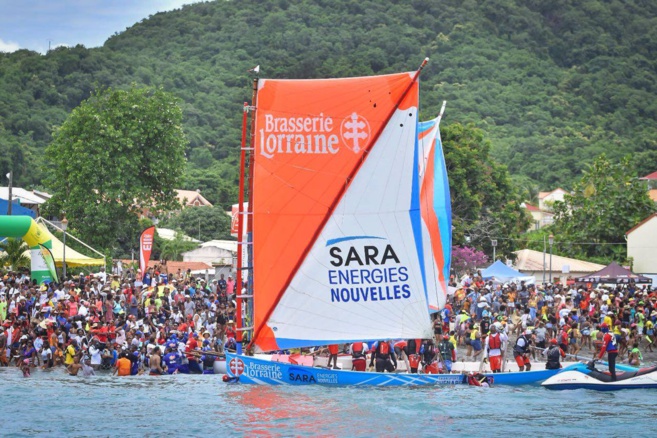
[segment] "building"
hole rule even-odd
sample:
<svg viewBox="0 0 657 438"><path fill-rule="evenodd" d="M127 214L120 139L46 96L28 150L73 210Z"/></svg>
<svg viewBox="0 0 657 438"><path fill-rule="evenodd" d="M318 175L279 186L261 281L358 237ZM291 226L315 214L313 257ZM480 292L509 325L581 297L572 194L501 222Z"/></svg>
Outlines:
<svg viewBox="0 0 657 438"><path fill-rule="evenodd" d="M177 199L182 206L182 208L190 207L207 206L212 207L213 205L206 199L200 194L200 190L193 191L191 190L187 190L175 189Z"/></svg>
<svg viewBox="0 0 657 438"><path fill-rule="evenodd" d="M12 187L12 196L14 204L18 203L22 207L29 209L34 213L34 217L40 217L40 206L52 197L47 193L35 190L29 190L18 187ZM9 187L0 187L0 199L8 200L9 194Z"/></svg>
<svg viewBox="0 0 657 438"><path fill-rule="evenodd" d="M657 274L657 213L654 213L626 232L627 248L627 256L633 259L632 271L636 273L651 276Z"/></svg>
<svg viewBox="0 0 657 438"><path fill-rule="evenodd" d="M201 244L199 248L182 253L183 261L197 261L209 264L214 267L216 277L223 273L226 276L234 274L234 269L236 264L237 250L237 241L213 240Z"/></svg>
<svg viewBox="0 0 657 438"><path fill-rule="evenodd" d="M158 236L162 239L171 241L175 239L176 235L176 230L170 229L168 228L156 227L156 231ZM201 243L201 241L193 238L181 232L182 240L197 243Z"/></svg>
<svg viewBox="0 0 657 438"><path fill-rule="evenodd" d="M574 278L598 271L606 266L584 261L556 255L528 249L524 249L515 252L517 257L515 265L515 269L527 275L533 275L538 283L550 282L550 278L555 282L566 283L567 278Z"/></svg>
<svg viewBox="0 0 657 438"><path fill-rule="evenodd" d="M532 216L533 224L528 231L536 230L552 224L554 220L553 206L555 202L564 202L564 197L568 192L561 188L557 188L549 192L539 192L538 197L538 205L533 205L526 203L521 204L521 207L525 208L530 215Z"/></svg>

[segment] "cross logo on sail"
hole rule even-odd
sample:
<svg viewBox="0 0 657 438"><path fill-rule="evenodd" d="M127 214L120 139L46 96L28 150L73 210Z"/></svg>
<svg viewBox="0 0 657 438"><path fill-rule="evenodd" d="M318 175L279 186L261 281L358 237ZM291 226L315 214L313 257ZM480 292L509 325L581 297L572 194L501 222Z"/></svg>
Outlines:
<svg viewBox="0 0 657 438"><path fill-rule="evenodd" d="M370 127L368 121L363 117L354 112L348 117L344 119L341 125L341 135L344 144L355 153L359 153L363 147L367 144L366 141L370 136Z"/></svg>

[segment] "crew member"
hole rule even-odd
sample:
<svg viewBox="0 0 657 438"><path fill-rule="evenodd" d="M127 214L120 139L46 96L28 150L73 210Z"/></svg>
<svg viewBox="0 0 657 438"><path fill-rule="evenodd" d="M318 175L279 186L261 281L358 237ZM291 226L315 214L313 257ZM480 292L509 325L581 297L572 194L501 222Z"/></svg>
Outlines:
<svg viewBox="0 0 657 438"><path fill-rule="evenodd" d="M439 372L438 364L437 359L439 353L434 343L433 339L428 339L423 348L422 357L423 355L423 369L425 374L438 374Z"/></svg>
<svg viewBox="0 0 657 438"><path fill-rule="evenodd" d="M395 353L399 359L403 360L406 366L406 370L410 369L408 358L407 346L408 342L405 340L401 340L394 343L394 349Z"/></svg>
<svg viewBox="0 0 657 438"><path fill-rule="evenodd" d="M550 345L543 352L547 359L545 369L561 369L560 358L566 358L566 353L559 347L557 339L553 338L550 341Z"/></svg>
<svg viewBox="0 0 657 438"><path fill-rule="evenodd" d="M337 344L331 344L329 345L328 346L329 355L328 364L327 366L330 370L331 366L331 363L333 363L333 369L337 369L337 362L339 350L339 345Z"/></svg>
<svg viewBox="0 0 657 438"><path fill-rule="evenodd" d="M451 373L452 368L452 364L456 359L456 354L455 349L453 345L450 341L448 335L444 335L443 338L438 347L438 350L447 373Z"/></svg>
<svg viewBox="0 0 657 438"><path fill-rule="evenodd" d="M408 361L407 368L408 372L413 373L417 373L421 359L422 340L418 339L408 339L405 352L408 357Z"/></svg>
<svg viewBox="0 0 657 438"><path fill-rule="evenodd" d="M367 345L363 342L356 342L350 345L350 353L352 356L352 370L357 371L365 371L366 367L366 357L368 350Z"/></svg>
<svg viewBox="0 0 657 438"><path fill-rule="evenodd" d="M517 364L520 372L525 371L530 371L531 367L529 356L529 352L531 340L532 330L528 328L524 333L517 338L516 343L513 349L514 357Z"/></svg>
<svg viewBox="0 0 657 438"><path fill-rule="evenodd" d="M502 358L502 346L509 340L505 333L500 333L497 325L495 324L490 326L490 335L486 338L485 359L490 361L491 370L493 373L497 373L501 372Z"/></svg>
<svg viewBox="0 0 657 438"><path fill-rule="evenodd" d="M606 322L601 325L601 332L604 333L603 339L603 343L599 355L600 360L604 355L606 351L608 358L608 366L612 381L616 381L617 380L615 367L616 359L618 355L617 340L614 334L609 332L609 326Z"/></svg>
<svg viewBox="0 0 657 438"><path fill-rule="evenodd" d="M379 341L374 350L370 362L370 367L372 367L376 361L376 372L385 372L383 371L393 372L397 367L397 359L390 341Z"/></svg>

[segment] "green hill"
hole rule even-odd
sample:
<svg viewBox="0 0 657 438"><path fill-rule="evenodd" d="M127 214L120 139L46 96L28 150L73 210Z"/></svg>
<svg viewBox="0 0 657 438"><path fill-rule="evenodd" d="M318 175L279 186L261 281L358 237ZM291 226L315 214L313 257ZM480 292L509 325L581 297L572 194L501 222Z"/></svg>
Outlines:
<svg viewBox="0 0 657 438"><path fill-rule="evenodd" d="M657 158L657 3L649 0L432 0L241 0L193 4L176 11L157 14L110 38L102 48L58 48L44 55L24 50L0 56L0 175L13 167L18 185L41 185L41 152L51 139L51 130L97 86L126 86L132 83L160 86L181 98L188 141L187 187L199 188L211 202L226 204L234 201L242 103L250 99L250 80L247 70L259 63L263 77L290 78L338 77L414 70L426 55L432 59L422 76L422 117L434 117L443 99L449 101L444 123L473 122L489 134L496 158L507 166L520 183L544 189L570 186L588 161L604 151L613 159L628 153L635 154L639 174L655 170Z"/></svg>

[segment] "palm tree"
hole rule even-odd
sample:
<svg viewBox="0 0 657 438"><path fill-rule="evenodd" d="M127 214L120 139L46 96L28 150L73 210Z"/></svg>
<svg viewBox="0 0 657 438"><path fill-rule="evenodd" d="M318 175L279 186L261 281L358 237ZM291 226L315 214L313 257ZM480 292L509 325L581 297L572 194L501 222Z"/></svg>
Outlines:
<svg viewBox="0 0 657 438"><path fill-rule="evenodd" d="M0 250L2 253L0 256L0 266L5 267L9 267L10 270L16 270L20 268L29 268L31 264L31 261L29 257L25 256L25 252L29 250L28 245L20 239L8 238L1 242L0 243Z"/></svg>
<svg viewBox="0 0 657 438"><path fill-rule="evenodd" d="M162 243L161 255L161 259L176 261L180 261L182 258L182 253L198 247L196 243L185 240L182 232L177 231L173 240L167 240Z"/></svg>

